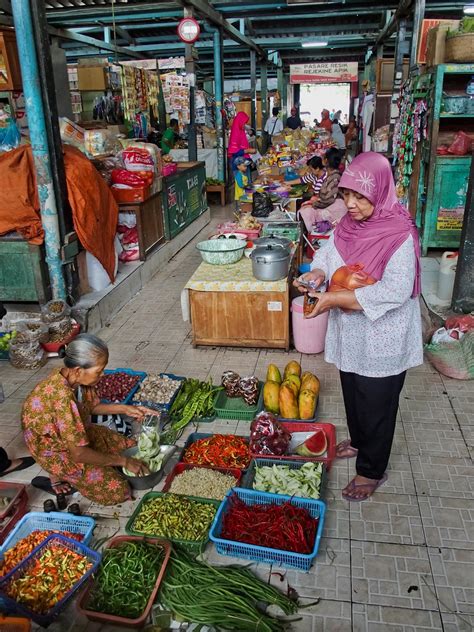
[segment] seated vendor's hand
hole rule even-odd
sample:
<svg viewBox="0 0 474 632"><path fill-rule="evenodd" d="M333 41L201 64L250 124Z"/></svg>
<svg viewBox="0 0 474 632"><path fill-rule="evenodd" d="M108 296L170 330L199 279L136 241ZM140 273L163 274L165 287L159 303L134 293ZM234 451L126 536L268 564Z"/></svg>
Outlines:
<svg viewBox="0 0 474 632"><path fill-rule="evenodd" d="M293 285L301 292L306 292L310 291L310 289L301 284L300 280L307 282L312 282L317 287L322 284L325 280L325 274L323 270L319 269L315 269L311 271L306 273L305 273L298 278L293 281Z"/></svg>
<svg viewBox="0 0 474 632"><path fill-rule="evenodd" d="M156 411L150 408L144 406L140 406L124 405L123 408L123 414L127 416L131 417L140 421L147 415L151 415L155 416L157 413Z"/></svg>
<svg viewBox="0 0 474 632"><path fill-rule="evenodd" d="M125 457L125 462L123 467L127 470L131 472L136 476L145 476L151 473L147 465L143 462L137 459Z"/></svg>
<svg viewBox="0 0 474 632"><path fill-rule="evenodd" d="M250 147L246 149L246 153L250 154L254 154L258 152L257 151L255 148L252 148Z"/></svg>

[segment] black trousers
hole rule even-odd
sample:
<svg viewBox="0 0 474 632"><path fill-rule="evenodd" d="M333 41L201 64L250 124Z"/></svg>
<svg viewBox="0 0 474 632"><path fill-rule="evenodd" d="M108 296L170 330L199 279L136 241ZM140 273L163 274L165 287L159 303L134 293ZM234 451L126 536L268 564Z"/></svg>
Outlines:
<svg viewBox="0 0 474 632"><path fill-rule="evenodd" d="M340 375L342 387L348 427L351 439L351 445L358 450L356 465L357 474L372 479L380 479L384 474L388 464L394 435L399 398L405 380L406 372L393 376L378 378L365 377L357 374L340 371Z"/></svg>
<svg viewBox="0 0 474 632"><path fill-rule="evenodd" d="M7 453L4 449L4 448L0 447L0 474L4 471L10 466L11 462L9 458L8 457Z"/></svg>

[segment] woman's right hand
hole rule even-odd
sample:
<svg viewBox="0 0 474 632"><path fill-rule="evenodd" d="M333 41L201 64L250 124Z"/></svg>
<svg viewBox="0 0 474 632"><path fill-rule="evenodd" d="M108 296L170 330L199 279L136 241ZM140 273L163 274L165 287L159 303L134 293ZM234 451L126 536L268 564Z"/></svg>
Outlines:
<svg viewBox="0 0 474 632"><path fill-rule="evenodd" d="M147 465L143 462L137 459L127 457L125 459L125 463L123 467L127 470L131 472L136 476L145 476L151 473Z"/></svg>
<svg viewBox="0 0 474 632"><path fill-rule="evenodd" d="M254 148L253 148L250 147L245 150L247 152L245 153L251 154L255 154L257 150Z"/></svg>
<svg viewBox="0 0 474 632"><path fill-rule="evenodd" d="M300 284L299 280L307 282L313 282L317 288L325 281L326 276L323 270L315 268L315 269L309 272L305 273L298 278L293 281L293 285L301 292L305 292L314 291L309 288L304 286Z"/></svg>

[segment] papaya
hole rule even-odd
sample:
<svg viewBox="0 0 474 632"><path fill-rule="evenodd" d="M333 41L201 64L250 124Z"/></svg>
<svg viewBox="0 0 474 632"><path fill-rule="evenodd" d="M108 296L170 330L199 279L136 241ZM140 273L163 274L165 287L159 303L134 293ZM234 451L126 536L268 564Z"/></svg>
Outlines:
<svg viewBox="0 0 474 632"><path fill-rule="evenodd" d="M272 364L268 365L266 380L268 382L277 382L275 383L281 384L282 380L281 374L279 369L276 365Z"/></svg>
<svg viewBox="0 0 474 632"><path fill-rule="evenodd" d="M292 382L296 385L298 390L297 392L298 394L301 388L301 380L298 375L291 374L287 377L286 381L288 381Z"/></svg>
<svg viewBox="0 0 474 632"><path fill-rule="evenodd" d="M264 406L267 411L272 413L278 415L280 411L279 408L279 397L280 385L275 381L267 381L264 386L263 394L264 402Z"/></svg>
<svg viewBox="0 0 474 632"><path fill-rule="evenodd" d="M301 378L301 390L309 390L315 393L316 397L319 395L320 387L320 382L318 378L313 374L309 372L304 372Z"/></svg>
<svg viewBox="0 0 474 632"><path fill-rule="evenodd" d="M287 379L290 374L297 375L299 378L301 375L301 367L299 363L295 361L290 361L286 366L284 372L284 379Z"/></svg>
<svg viewBox="0 0 474 632"><path fill-rule="evenodd" d="M317 397L312 391L308 390L301 390L299 394L298 402L299 408L299 415L300 419L305 420L312 419L315 415L315 411L316 407Z"/></svg>
<svg viewBox="0 0 474 632"><path fill-rule="evenodd" d="M297 397L293 391L290 385L283 383L281 387L280 386L279 398L280 416L286 419L298 419L298 406Z"/></svg>
<svg viewBox="0 0 474 632"><path fill-rule="evenodd" d="M324 430L320 429L313 434L309 437L301 444L297 446L295 453L301 456L310 457L320 456L326 452L327 448L327 438Z"/></svg>
<svg viewBox="0 0 474 632"><path fill-rule="evenodd" d="M299 389L297 384L292 380L286 379L282 384L283 386L283 384L291 389L294 394L294 395L296 398L298 397Z"/></svg>

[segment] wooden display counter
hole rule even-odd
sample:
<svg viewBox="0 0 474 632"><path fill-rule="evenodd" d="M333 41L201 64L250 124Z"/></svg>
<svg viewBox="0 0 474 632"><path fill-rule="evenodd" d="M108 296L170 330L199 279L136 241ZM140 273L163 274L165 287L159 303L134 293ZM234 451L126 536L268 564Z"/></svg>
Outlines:
<svg viewBox="0 0 474 632"><path fill-rule="evenodd" d="M248 347L290 349L290 281L293 273L293 269L287 278L276 282L261 282L253 277L251 261L244 257L237 264L226 266L214 266L202 263L187 285L192 327L193 345Z"/></svg>
<svg viewBox="0 0 474 632"><path fill-rule="evenodd" d="M162 193L159 192L152 195L143 202L123 203L119 203L119 212L133 212L136 216L139 241L139 248L140 260L144 261L148 253L165 240L163 220Z"/></svg>

